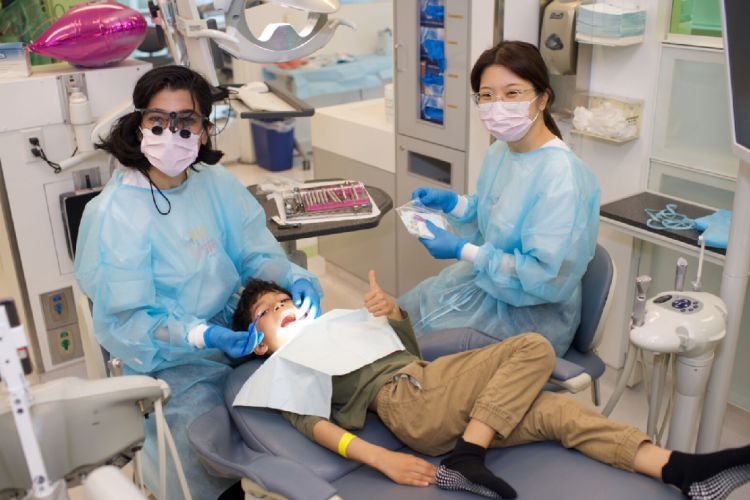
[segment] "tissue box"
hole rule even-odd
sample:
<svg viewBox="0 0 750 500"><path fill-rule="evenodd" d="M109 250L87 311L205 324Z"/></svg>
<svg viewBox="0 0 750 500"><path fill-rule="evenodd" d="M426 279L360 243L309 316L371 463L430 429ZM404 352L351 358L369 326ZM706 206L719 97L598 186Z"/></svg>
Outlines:
<svg viewBox="0 0 750 500"><path fill-rule="evenodd" d="M643 107L643 101L634 99L597 94L580 93L575 96L575 107L572 120L573 128L570 133L592 137L618 143L623 143L639 138L641 118Z"/></svg>
<svg viewBox="0 0 750 500"><path fill-rule="evenodd" d="M576 9L576 40L580 42L609 45L624 45L641 42L645 29L646 11L636 6L619 5L609 3L583 4Z"/></svg>
<svg viewBox="0 0 750 500"><path fill-rule="evenodd" d="M30 67L29 56L23 44L19 42L13 43L0 43L0 78L20 78L27 77L31 74Z"/></svg>

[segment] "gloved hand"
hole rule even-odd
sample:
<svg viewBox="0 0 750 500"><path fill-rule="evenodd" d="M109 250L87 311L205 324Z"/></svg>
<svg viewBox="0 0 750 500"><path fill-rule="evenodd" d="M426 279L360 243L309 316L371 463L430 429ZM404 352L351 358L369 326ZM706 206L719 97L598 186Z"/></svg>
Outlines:
<svg viewBox="0 0 750 500"><path fill-rule="evenodd" d="M428 230L434 235L434 239L419 238L419 240L427 249L432 256L438 259L448 259L453 258L461 260L461 250L467 242L461 238L451 233L436 226L430 221L426 219L425 223Z"/></svg>
<svg viewBox="0 0 750 500"><path fill-rule="evenodd" d="M436 188L426 187L421 187L412 192L412 200L418 201L428 208L439 209L448 214L455 207L458 202L458 195L454 192Z"/></svg>
<svg viewBox="0 0 750 500"><path fill-rule="evenodd" d="M311 314L313 318L317 318L321 314L320 301L320 297L313 284L308 279L297 279L292 285L290 290L292 295L292 300L295 306L300 308L302 314Z"/></svg>
<svg viewBox="0 0 750 500"><path fill-rule="evenodd" d="M204 340L206 347L219 349L231 357L238 358L250 353L262 340L264 336L263 332L258 332L253 322L248 331L244 332L236 331L217 325L212 325L207 328L204 333Z"/></svg>

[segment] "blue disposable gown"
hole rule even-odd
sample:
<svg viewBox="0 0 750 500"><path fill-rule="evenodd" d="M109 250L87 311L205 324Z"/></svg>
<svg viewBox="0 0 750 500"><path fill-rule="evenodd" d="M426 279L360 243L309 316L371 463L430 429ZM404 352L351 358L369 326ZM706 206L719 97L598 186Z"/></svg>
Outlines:
<svg viewBox="0 0 750 500"><path fill-rule="evenodd" d="M412 318L418 335L442 329L468 326L502 339L528 331L541 333L550 340L558 356L567 351L580 320L581 298L581 279L594 253L598 231L599 189L594 175L575 154L563 148L550 146L525 153L511 152L505 143L499 141L491 145L485 157L478 181L476 194L468 196L468 207L462 218L448 217L462 238L480 247L474 263L459 262L449 266L436 276L426 279L399 299L399 304Z"/></svg>
<svg viewBox="0 0 750 500"><path fill-rule="evenodd" d="M321 292L317 279L307 271L289 262L280 246L266 226L265 215L260 205L228 171L218 166L200 166L181 186L163 191L172 206L168 215L157 214L150 189L123 183L123 171L117 170L102 192L86 206L77 241L75 271L80 288L92 300L95 335L102 346L126 364L126 373L143 373L165 380L171 386L172 398L165 407L165 415L174 435L194 499L214 499L232 482L207 475L187 441L187 429L192 420L214 407L224 404L223 391L225 378L231 370L230 359L217 349L198 349L188 344L187 335L190 328L200 323L227 324L233 314L232 297L250 277L273 281L287 288L298 278L308 278ZM154 418L147 420L146 463L144 470L148 488L158 491ZM181 497L171 464L168 470L170 498ZM164 210L166 202L156 192L156 200Z"/></svg>

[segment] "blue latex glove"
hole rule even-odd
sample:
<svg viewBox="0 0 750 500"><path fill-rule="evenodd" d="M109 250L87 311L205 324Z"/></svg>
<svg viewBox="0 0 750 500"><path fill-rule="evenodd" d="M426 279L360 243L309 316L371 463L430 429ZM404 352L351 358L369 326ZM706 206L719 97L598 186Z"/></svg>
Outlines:
<svg viewBox="0 0 750 500"><path fill-rule="evenodd" d="M292 300L295 306L300 308L302 314L307 314L314 318L319 317L321 312L320 303L320 296L311 282L306 279L298 279L293 284L290 289L292 296Z"/></svg>
<svg viewBox="0 0 750 500"><path fill-rule="evenodd" d="M212 325L204 331L204 340L206 347L219 349L231 357L238 358L250 353L262 340L264 336L263 332L258 332L253 322L248 331L242 332L236 331L217 325Z"/></svg>
<svg viewBox="0 0 750 500"><path fill-rule="evenodd" d="M412 199L421 203L425 206L435 209L439 209L446 213L451 212L458 202L458 195L453 192L441 189L428 187L421 187L412 192Z"/></svg>
<svg viewBox="0 0 750 500"><path fill-rule="evenodd" d="M454 234L435 226L431 221L427 220L425 222L427 229L436 237L433 239L419 238L419 240L427 249L432 256L438 259L448 259L453 258L461 260L461 250L467 242Z"/></svg>
<svg viewBox="0 0 750 500"><path fill-rule="evenodd" d="M695 226L697 230L701 231L707 246L726 249L728 245L728 239L732 213L733 212L721 209L710 215L695 219Z"/></svg>

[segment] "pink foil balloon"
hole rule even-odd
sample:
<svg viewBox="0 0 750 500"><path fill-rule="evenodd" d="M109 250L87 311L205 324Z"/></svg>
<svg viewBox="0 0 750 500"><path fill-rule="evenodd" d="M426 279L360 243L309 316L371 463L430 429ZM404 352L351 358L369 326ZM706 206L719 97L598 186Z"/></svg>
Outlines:
<svg viewBox="0 0 750 500"><path fill-rule="evenodd" d="M117 62L129 56L144 40L147 26L146 21L140 13L124 5L111 1L78 5L71 9L58 19L36 40L29 45L30 50L39 54L66 61L77 66L98 67Z"/></svg>

